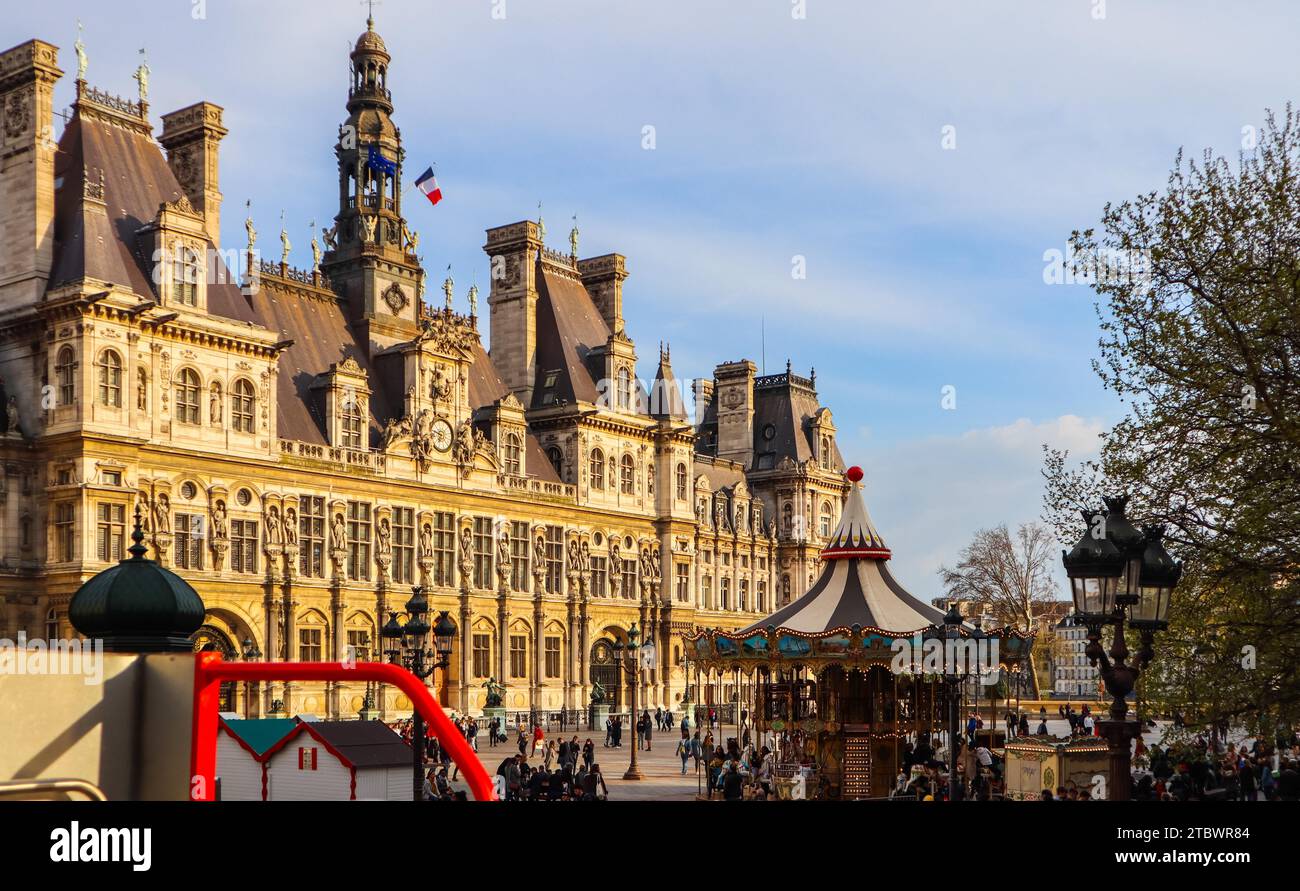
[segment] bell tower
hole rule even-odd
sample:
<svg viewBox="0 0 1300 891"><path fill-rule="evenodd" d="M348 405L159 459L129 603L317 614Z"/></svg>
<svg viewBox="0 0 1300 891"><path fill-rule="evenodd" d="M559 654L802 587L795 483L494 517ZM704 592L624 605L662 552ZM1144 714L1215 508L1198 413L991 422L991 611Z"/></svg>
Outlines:
<svg viewBox="0 0 1300 891"><path fill-rule="evenodd" d="M401 213L403 152L400 131L392 122L393 108L388 78L391 58L370 17L350 56L350 82L347 105L348 117L340 127L335 149L339 173L339 202L334 228L325 232L325 252L321 266L335 291L346 298L352 318L365 327L373 353L418 335L425 276L417 257L418 236L409 228Z"/></svg>

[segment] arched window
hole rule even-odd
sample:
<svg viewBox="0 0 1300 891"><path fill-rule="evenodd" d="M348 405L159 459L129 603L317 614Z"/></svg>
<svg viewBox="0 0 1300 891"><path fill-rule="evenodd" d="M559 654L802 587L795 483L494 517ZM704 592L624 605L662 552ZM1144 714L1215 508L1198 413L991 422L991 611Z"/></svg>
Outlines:
<svg viewBox="0 0 1300 891"><path fill-rule="evenodd" d="M630 409L631 401L631 380L629 372L626 368L620 368L618 372L618 409L626 411Z"/></svg>
<svg viewBox="0 0 1300 891"><path fill-rule="evenodd" d="M514 475L522 475L522 443L518 434L511 433L506 436L504 452L505 472Z"/></svg>
<svg viewBox="0 0 1300 891"><path fill-rule="evenodd" d="M76 395L75 378L75 354L71 347L65 346L58 353L55 370L58 389L58 405L74 405Z"/></svg>
<svg viewBox="0 0 1300 891"><path fill-rule="evenodd" d="M821 440L821 466L825 469L831 468L831 440L829 436L823 436Z"/></svg>
<svg viewBox="0 0 1300 891"><path fill-rule="evenodd" d="M255 391L252 383L244 378L235 382L232 392L231 403L232 426L237 432L254 433Z"/></svg>
<svg viewBox="0 0 1300 891"><path fill-rule="evenodd" d="M820 514L819 528L820 534L823 538L828 538L832 532L832 521L833 513L832 508L829 502L823 502Z"/></svg>
<svg viewBox="0 0 1300 891"><path fill-rule="evenodd" d="M560 449L556 446L552 446L547 449L546 454L549 461L559 476L563 479L563 455Z"/></svg>
<svg viewBox="0 0 1300 891"><path fill-rule="evenodd" d="M116 408L120 408L122 404L122 360L116 351L107 348L100 355L97 363L99 400L102 405Z"/></svg>
<svg viewBox="0 0 1300 891"><path fill-rule="evenodd" d="M343 448L356 449L362 449L363 418L358 401L354 398L348 398L344 400L341 422L341 444Z"/></svg>
<svg viewBox="0 0 1300 891"><path fill-rule="evenodd" d="M621 493L631 495L635 493L635 469L633 460L630 455L624 455L621 460Z"/></svg>
<svg viewBox="0 0 1300 891"><path fill-rule="evenodd" d="M52 642L59 638L59 623L57 609L52 606L47 612L45 622L45 639Z"/></svg>
<svg viewBox="0 0 1300 891"><path fill-rule="evenodd" d="M599 490L603 490L605 486L604 454L600 448L591 449L589 465L590 484L593 489Z"/></svg>
<svg viewBox="0 0 1300 891"><path fill-rule="evenodd" d="M687 501L688 479L688 472L684 463L678 463L676 470L676 477L675 481L676 493L676 499L679 501Z"/></svg>
<svg viewBox="0 0 1300 891"><path fill-rule="evenodd" d="M172 300L177 304L189 306L197 306L197 284L199 280L199 262L196 253L188 248L177 245L173 261Z"/></svg>
<svg viewBox="0 0 1300 891"><path fill-rule="evenodd" d="M178 422L189 425L198 425L200 421L200 382L198 374L194 370L186 368L181 370L177 376L175 388L175 411Z"/></svg>

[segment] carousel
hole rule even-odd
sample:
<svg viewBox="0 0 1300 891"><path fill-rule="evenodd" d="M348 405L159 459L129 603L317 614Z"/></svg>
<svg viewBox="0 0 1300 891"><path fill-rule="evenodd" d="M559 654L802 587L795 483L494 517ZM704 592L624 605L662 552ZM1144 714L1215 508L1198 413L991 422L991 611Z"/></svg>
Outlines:
<svg viewBox="0 0 1300 891"><path fill-rule="evenodd" d="M753 743L770 747L776 758L777 779L801 776L808 797L839 799L887 797L899 772L926 754L951 727L965 685L949 666L922 658L925 643L958 637L963 644L984 641L984 652L997 654L987 672L1018 666L1029 654L1033 638L1008 627L987 633L913 597L892 575L887 564L892 554L869 518L861 492L862 471L854 466L847 474L852 483L840 523L821 552L822 572L806 593L767 617L739 631L702 630L684 639L693 668L704 676L697 681L700 690L715 683L733 683L752 718Z"/></svg>

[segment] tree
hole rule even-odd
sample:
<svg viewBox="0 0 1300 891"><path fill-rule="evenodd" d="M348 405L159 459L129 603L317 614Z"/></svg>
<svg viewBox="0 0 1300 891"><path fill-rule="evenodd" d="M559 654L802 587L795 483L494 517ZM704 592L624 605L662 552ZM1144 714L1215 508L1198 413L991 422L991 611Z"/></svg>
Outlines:
<svg viewBox="0 0 1300 891"><path fill-rule="evenodd" d="M1071 236L1075 256L1095 270L1104 258L1127 258L1127 274L1095 278L1101 335L1095 373L1127 406L1126 415L1103 436L1099 460L1070 468L1064 452L1046 451L1044 517L1066 543L1083 534L1077 508L1097 508L1102 492L1127 492L1134 520L1164 524L1169 550L1186 563L1173 603L1170 628L1157 643L1157 658L1144 682L1144 694L1164 711L1189 710L1204 721L1245 721L1268 733L1270 724L1300 719L1300 341L1300 121L1289 106L1280 122L1270 112L1256 151L1242 154L1235 166L1207 151L1199 163L1177 156L1165 188L1103 209L1100 236L1090 229Z"/></svg>
<svg viewBox="0 0 1300 891"><path fill-rule="evenodd" d="M1033 630L1037 604L1054 600L1056 588L1051 576L1051 568L1054 557L1054 542L1048 529L1040 523L1020 524L1013 539L1005 524L977 531L971 543L962 550L955 570L942 565L939 573L950 597L968 599L984 607L1000 620L1026 631Z"/></svg>

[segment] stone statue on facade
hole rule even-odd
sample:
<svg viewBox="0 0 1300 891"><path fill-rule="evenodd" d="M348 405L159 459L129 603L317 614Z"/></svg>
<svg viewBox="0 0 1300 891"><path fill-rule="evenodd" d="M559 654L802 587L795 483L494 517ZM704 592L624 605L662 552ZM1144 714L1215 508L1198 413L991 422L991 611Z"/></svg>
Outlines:
<svg viewBox="0 0 1300 891"><path fill-rule="evenodd" d="M319 272L321 256L321 250L317 238L313 235L310 243L313 259L312 272Z"/></svg>
<svg viewBox="0 0 1300 891"><path fill-rule="evenodd" d="M336 551L347 551L347 537L346 524L342 512L335 514L331 529L331 550Z"/></svg>
<svg viewBox="0 0 1300 891"><path fill-rule="evenodd" d="M477 315L478 291L477 286L472 284L468 293L468 300L471 317L476 317Z"/></svg>
<svg viewBox="0 0 1300 891"><path fill-rule="evenodd" d="M82 38L82 32L83 28L82 23L78 20L78 36L74 46L78 62L77 81L85 81L88 64L88 58Z"/></svg>
<svg viewBox="0 0 1300 891"><path fill-rule="evenodd" d="M380 520L376 532L376 555L380 557L390 557L392 550L392 546L391 539L392 537L390 520L386 517Z"/></svg>
<svg viewBox="0 0 1300 891"><path fill-rule="evenodd" d="M228 520L226 506L224 500L217 499L211 511L212 534L213 540L224 540L228 539Z"/></svg>
<svg viewBox="0 0 1300 891"><path fill-rule="evenodd" d="M473 571L473 535L472 528L467 525L461 528L459 548L459 568L464 586L468 587Z"/></svg>
<svg viewBox="0 0 1300 891"><path fill-rule="evenodd" d="M501 708L504 696L506 689L504 685L497 682L493 675L482 685L487 691L485 702L485 706L489 708Z"/></svg>
<svg viewBox="0 0 1300 891"><path fill-rule="evenodd" d="M297 514L295 509L291 507L285 510L282 523L283 535L284 545L296 547L298 542Z"/></svg>
<svg viewBox="0 0 1300 891"><path fill-rule="evenodd" d="M138 83L139 98L141 102L146 102L148 98L150 69L147 63L147 59L142 59L141 63L133 77ZM144 51L142 48L139 53L144 56Z"/></svg>
<svg viewBox="0 0 1300 891"><path fill-rule="evenodd" d="M266 543L272 545L281 545L283 541L283 528L278 508L274 505L270 505L264 515L264 525L266 533Z"/></svg>
<svg viewBox="0 0 1300 891"><path fill-rule="evenodd" d="M16 397L11 395L9 398L5 408L6 414L6 429L9 434L20 437L22 433Z"/></svg>
<svg viewBox="0 0 1300 891"><path fill-rule="evenodd" d="M590 697L592 705L600 705L605 703L607 694L606 689L599 681L594 681Z"/></svg>
<svg viewBox="0 0 1300 891"><path fill-rule="evenodd" d="M287 266L291 250L291 244L288 236L287 229L282 228L280 235L280 239L282 246L281 264Z"/></svg>
<svg viewBox="0 0 1300 891"><path fill-rule="evenodd" d="M162 534L169 533L171 529L171 514L169 497L164 493L159 493L155 499L152 507L153 515L153 530L155 534Z"/></svg>

